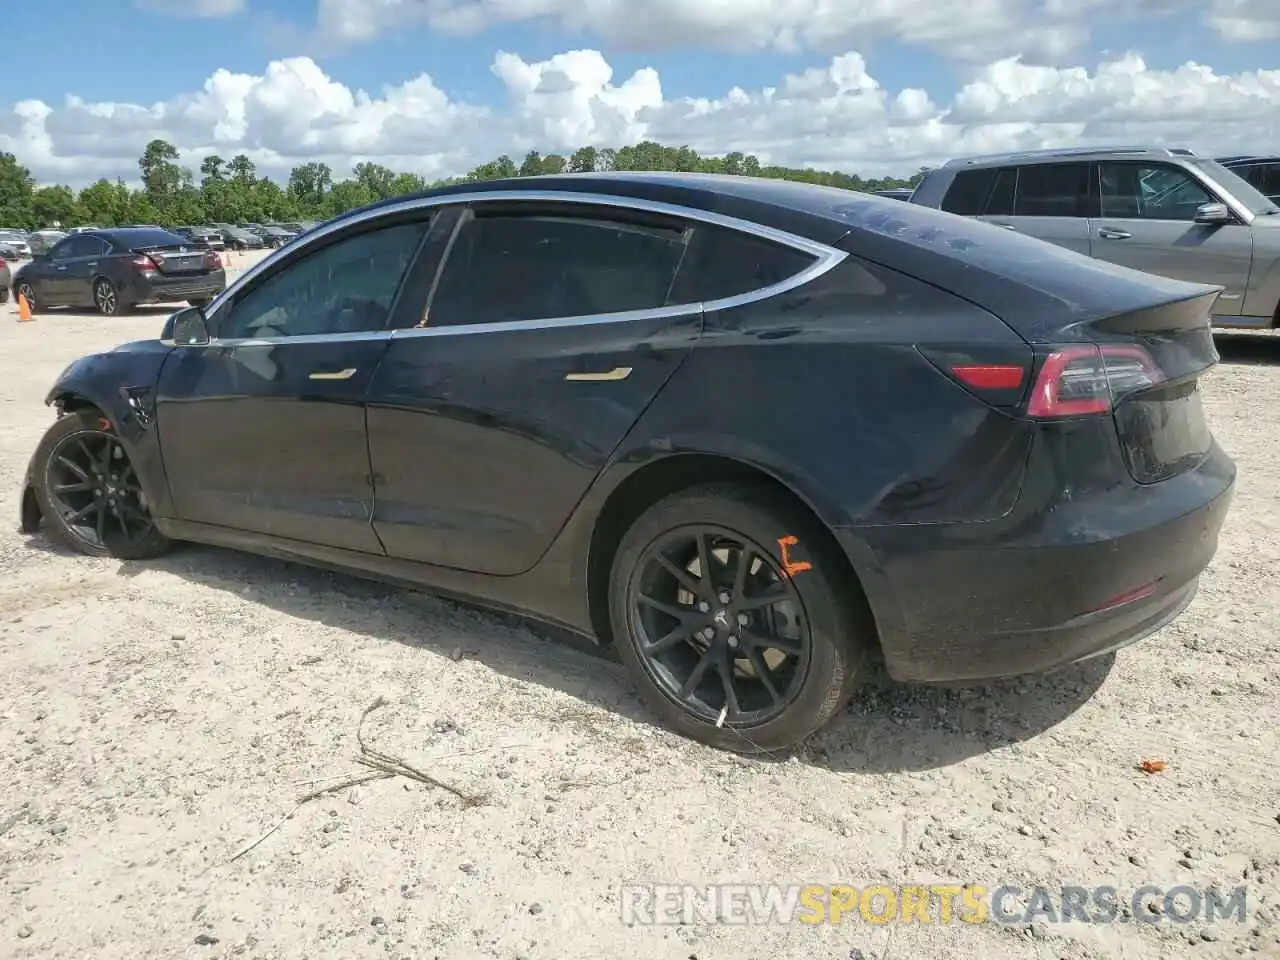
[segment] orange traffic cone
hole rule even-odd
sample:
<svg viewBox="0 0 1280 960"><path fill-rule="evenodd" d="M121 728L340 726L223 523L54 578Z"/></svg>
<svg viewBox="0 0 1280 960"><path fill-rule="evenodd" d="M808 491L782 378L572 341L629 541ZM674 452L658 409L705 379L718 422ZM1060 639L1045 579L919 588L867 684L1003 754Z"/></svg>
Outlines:
<svg viewBox="0 0 1280 960"><path fill-rule="evenodd" d="M30 305L26 299L25 295L19 294L18 298L19 316L19 322L29 322L34 319Z"/></svg>

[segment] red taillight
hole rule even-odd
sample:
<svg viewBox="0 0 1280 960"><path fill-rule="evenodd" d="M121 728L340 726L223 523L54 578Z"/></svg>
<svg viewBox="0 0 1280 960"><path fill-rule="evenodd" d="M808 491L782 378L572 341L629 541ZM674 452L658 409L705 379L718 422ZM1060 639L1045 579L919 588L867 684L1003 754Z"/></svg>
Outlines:
<svg viewBox="0 0 1280 960"><path fill-rule="evenodd" d="M136 254L130 259L130 264L137 269L147 271L152 271L163 268L163 258L157 255L140 254Z"/></svg>
<svg viewBox="0 0 1280 960"><path fill-rule="evenodd" d="M1072 345L1057 348L1045 358L1032 389L1027 406L1027 415L1038 418L1056 418L1102 414L1109 412L1118 398L1158 383L1163 378L1150 355L1143 348L1133 345Z"/></svg>
<svg viewBox="0 0 1280 960"><path fill-rule="evenodd" d="M980 390L1009 390L1022 387L1025 371L1023 367L1015 365L960 364L950 367L953 374L969 387Z"/></svg>

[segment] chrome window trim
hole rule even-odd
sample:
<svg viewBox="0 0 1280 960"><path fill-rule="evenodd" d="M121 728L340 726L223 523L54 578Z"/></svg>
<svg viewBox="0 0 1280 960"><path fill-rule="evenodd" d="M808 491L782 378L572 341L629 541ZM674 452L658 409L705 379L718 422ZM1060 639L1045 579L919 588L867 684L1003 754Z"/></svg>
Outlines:
<svg viewBox="0 0 1280 960"><path fill-rule="evenodd" d="M783 281L732 297L617 313L418 328L403 328L343 334L325 334L290 337L212 339L206 346L240 346L375 340L394 338L453 336L484 332L508 332L680 317L698 312L711 312L743 306L782 294L813 281L843 262L849 254L825 244L758 223L682 205L609 194L538 190L472 192L417 198L369 210L310 231L288 245L278 248L227 286L205 311L211 319L243 288L285 256L304 255L306 248L352 226L407 212L488 202L523 201L591 205L665 215L747 233L814 256L814 263Z"/></svg>

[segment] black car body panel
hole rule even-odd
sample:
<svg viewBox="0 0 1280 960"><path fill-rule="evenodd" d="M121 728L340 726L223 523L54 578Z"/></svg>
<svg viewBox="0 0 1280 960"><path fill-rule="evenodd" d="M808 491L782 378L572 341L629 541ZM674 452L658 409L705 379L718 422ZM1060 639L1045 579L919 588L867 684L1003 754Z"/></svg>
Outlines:
<svg viewBox="0 0 1280 960"><path fill-rule="evenodd" d="M1215 361L1207 313L1217 289L1144 276L962 218L889 199L767 179L664 174L591 174L466 184L378 204L334 219L251 268L210 308L208 345L136 344L74 364L50 398L100 406L147 465L148 494L162 532L421 586L534 616L588 635L606 636L600 581L630 504L701 478L766 478L810 509L839 545L866 593L892 675L911 680L969 679L1022 672L1095 655L1158 627L1191 599L1229 504L1235 468L1203 426L1195 379ZM471 225L504 205L571 219L602 205L622 211L636 233L673 228L684 246L662 308L483 323L445 317L450 271ZM376 222L408 230L413 248L377 329L319 335L257 336L235 327L243 300ZM787 247L807 265L722 295L708 294L716 251L738 231ZM1046 376L1096 352L1109 400L1099 415L1038 414L1043 382L1063 391L1077 381ZM1159 379L1135 379L1118 366L1134 350L1163 370ZM487 286L532 291L542 286L504 266Z"/></svg>

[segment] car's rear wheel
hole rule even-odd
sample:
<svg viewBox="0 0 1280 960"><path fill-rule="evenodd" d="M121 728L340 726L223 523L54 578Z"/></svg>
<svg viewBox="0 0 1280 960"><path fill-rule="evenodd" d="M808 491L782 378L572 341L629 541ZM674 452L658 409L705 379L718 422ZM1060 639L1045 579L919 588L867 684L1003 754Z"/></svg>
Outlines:
<svg viewBox="0 0 1280 960"><path fill-rule="evenodd" d="M94 281L93 296L95 307L102 316L115 316L120 315L128 311L128 305L123 302L118 291L112 282L104 277L100 277Z"/></svg>
<svg viewBox="0 0 1280 960"><path fill-rule="evenodd" d="M826 725L847 702L873 634L863 600L845 565L811 517L770 489L749 484L715 484L677 493L652 506L626 532L616 554L610 578L610 619L617 651L639 684L645 700L674 730L710 745L748 753L789 749Z"/></svg>
<svg viewBox="0 0 1280 960"><path fill-rule="evenodd" d="M127 560L149 559L165 552L172 544L156 527L135 469L107 419L95 412L70 413L58 419L48 430L37 449L34 461L33 478L37 500L52 536L71 549L93 556L109 556Z"/></svg>

